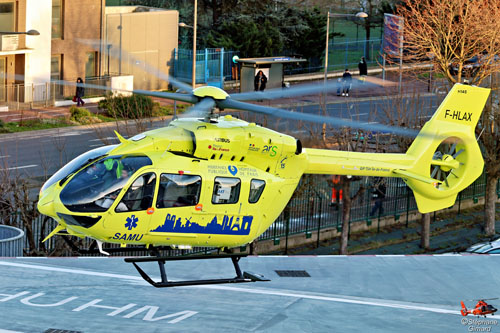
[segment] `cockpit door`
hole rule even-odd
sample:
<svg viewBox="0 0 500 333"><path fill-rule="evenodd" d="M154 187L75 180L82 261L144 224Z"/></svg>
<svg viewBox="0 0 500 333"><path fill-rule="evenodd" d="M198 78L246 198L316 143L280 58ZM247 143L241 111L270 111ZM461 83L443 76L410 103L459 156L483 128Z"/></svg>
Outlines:
<svg viewBox="0 0 500 333"><path fill-rule="evenodd" d="M153 199L156 187L157 179L156 174L152 172L147 172L137 177L132 183L121 198L119 202L115 204L114 209L110 210L110 215L105 223L105 228L113 230L114 234L112 240L124 241L124 243L132 241L140 241L148 230L151 217L154 212L153 205Z"/></svg>

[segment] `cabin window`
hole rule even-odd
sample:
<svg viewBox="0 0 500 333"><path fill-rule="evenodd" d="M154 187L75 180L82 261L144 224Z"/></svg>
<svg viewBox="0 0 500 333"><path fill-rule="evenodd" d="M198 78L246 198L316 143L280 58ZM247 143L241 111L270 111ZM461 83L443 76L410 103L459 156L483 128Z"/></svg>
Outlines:
<svg viewBox="0 0 500 333"><path fill-rule="evenodd" d="M254 203L258 202L265 187L265 181L263 180L256 179L252 179L250 184L249 199L249 203Z"/></svg>
<svg viewBox="0 0 500 333"><path fill-rule="evenodd" d="M241 180L237 178L220 177L216 177L214 181L214 189L212 199L212 203L217 204L233 204L238 202L239 198L240 191L241 185Z"/></svg>
<svg viewBox="0 0 500 333"><path fill-rule="evenodd" d="M147 173L137 178L132 184L127 191L120 202L115 209L116 212L139 211L146 210L152 206L156 182L156 175L153 173Z"/></svg>
<svg viewBox="0 0 500 333"><path fill-rule="evenodd" d="M201 177L196 175L163 174L160 176L160 183L156 207L159 208L182 207L187 206L193 206L197 204L199 200L201 189Z"/></svg>

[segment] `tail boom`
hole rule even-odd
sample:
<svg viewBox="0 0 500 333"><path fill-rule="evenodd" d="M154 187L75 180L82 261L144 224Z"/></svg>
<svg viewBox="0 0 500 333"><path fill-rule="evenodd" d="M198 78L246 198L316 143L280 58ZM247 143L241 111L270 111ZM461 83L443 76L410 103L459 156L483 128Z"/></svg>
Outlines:
<svg viewBox="0 0 500 333"><path fill-rule="evenodd" d="M459 192L469 186L482 174L484 163L480 149L475 136L475 128L479 120L491 89L459 84L456 84L450 91L433 116L424 126L408 150L406 154L369 153L337 151L318 149L304 149L308 164L304 173L389 177L401 177L414 192L418 208L421 213L426 213L446 208L453 205ZM447 144L447 151L441 152Z"/></svg>

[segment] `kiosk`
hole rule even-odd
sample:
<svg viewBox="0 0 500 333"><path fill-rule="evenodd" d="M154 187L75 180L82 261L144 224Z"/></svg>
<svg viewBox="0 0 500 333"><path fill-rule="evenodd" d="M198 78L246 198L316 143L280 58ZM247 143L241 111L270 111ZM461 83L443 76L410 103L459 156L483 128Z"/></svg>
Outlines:
<svg viewBox="0 0 500 333"><path fill-rule="evenodd" d="M254 81L255 77L260 70L262 70L267 79L266 89L279 88L284 86L284 79L283 64L305 62L305 59L281 56L279 57L247 58L235 59L235 61L241 64L240 81L240 92L245 92L254 91Z"/></svg>

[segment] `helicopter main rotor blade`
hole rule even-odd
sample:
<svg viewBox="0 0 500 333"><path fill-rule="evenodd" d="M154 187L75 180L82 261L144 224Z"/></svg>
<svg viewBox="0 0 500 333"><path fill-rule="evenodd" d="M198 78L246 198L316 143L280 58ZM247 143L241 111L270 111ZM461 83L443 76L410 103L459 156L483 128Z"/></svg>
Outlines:
<svg viewBox="0 0 500 333"><path fill-rule="evenodd" d="M187 94L175 93L164 92L160 92L144 90L133 90L117 89L106 86L93 84L89 83L78 83L70 81L60 80L55 80L51 81L56 84L63 85L76 86L74 87L80 86L86 88L98 89L100 90L118 92L127 93L131 93L154 97L165 98L179 101L194 104L200 100L195 96Z"/></svg>
<svg viewBox="0 0 500 333"><path fill-rule="evenodd" d="M301 85L294 86L290 88L280 88L262 91L239 93L230 94L231 99L239 101L266 100L281 98L293 97L310 95L314 95L327 92L325 93L331 92L337 89L339 84L338 82L331 81L327 81L327 83L316 83Z"/></svg>
<svg viewBox="0 0 500 333"><path fill-rule="evenodd" d="M196 117L203 116L204 116L210 112L215 105L216 103L214 99L209 97L204 97L201 101L189 108L186 112L182 114L182 118Z"/></svg>
<svg viewBox="0 0 500 333"><path fill-rule="evenodd" d="M121 59L126 58L132 65L140 68L152 75L171 84L182 91L189 93L192 93L193 87L171 76L164 73L157 68L151 65L144 61L142 61L123 49L113 44L108 44L113 47L108 48L110 56L117 59ZM84 39L77 38L76 41L81 43L92 47L98 52L101 42L100 40Z"/></svg>
<svg viewBox="0 0 500 333"><path fill-rule="evenodd" d="M305 121L323 124L328 124L337 127L346 127L364 130L371 132L380 132L391 133L412 138L417 136L418 131L410 129L371 123L367 123L340 118L323 116L313 114L288 111L283 109L270 107L248 103L233 100L228 98L228 99L216 102L219 108L223 108L234 109L253 112L287 119Z"/></svg>
<svg viewBox="0 0 500 333"><path fill-rule="evenodd" d="M159 92L143 90L133 90L132 93L148 96L163 98L170 99L183 102L194 104L198 102L200 100L196 96L188 94L177 93L163 92Z"/></svg>

